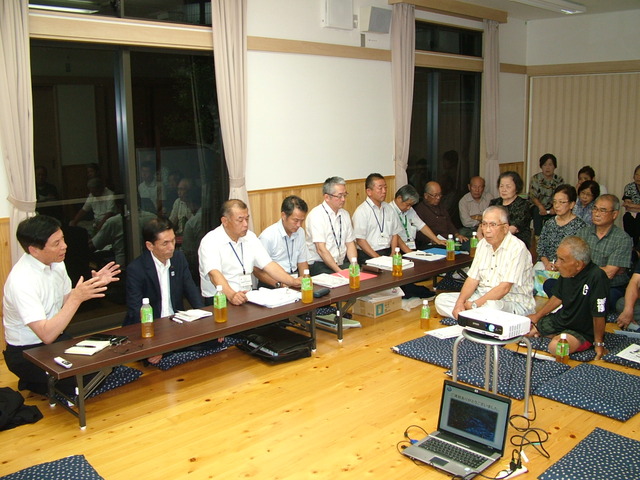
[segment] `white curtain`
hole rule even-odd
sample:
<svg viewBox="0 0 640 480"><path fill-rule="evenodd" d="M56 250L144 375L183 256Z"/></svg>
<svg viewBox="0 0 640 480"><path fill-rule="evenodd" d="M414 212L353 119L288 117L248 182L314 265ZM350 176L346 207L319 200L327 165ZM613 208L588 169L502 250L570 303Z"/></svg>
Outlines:
<svg viewBox="0 0 640 480"><path fill-rule="evenodd" d="M213 0L211 4L216 84L225 157L229 173L230 198L240 199L249 204L245 180L246 162L246 133L247 129L246 110L246 28L247 6L246 0Z"/></svg>
<svg viewBox="0 0 640 480"><path fill-rule="evenodd" d="M482 118L485 136L486 158L485 173L486 189L494 198L499 196L496 184L500 173L498 150L498 119L499 97L499 59L498 22L491 20L484 20L484 34L483 43L484 47L483 64L482 101Z"/></svg>
<svg viewBox="0 0 640 480"><path fill-rule="evenodd" d="M394 4L392 9L391 36L392 99L393 103L395 144L394 145L395 184L398 188L407 184L407 175L406 171L408 163L414 82L415 58L415 5Z"/></svg>
<svg viewBox="0 0 640 480"><path fill-rule="evenodd" d="M33 128L32 119L33 115L29 48L28 9L27 0L2 0L0 6L0 155L4 164L8 181L9 194L7 198L11 205L10 228L13 236L19 222L34 214L36 201L33 150ZM12 263L16 262L22 253L22 249L16 241L11 241Z"/></svg>

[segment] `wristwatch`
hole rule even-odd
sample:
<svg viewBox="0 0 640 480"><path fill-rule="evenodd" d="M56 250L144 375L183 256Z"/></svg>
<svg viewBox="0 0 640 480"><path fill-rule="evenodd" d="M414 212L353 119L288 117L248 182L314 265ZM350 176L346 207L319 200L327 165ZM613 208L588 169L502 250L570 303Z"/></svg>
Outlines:
<svg viewBox="0 0 640 480"><path fill-rule="evenodd" d="M471 307L472 305L472 309L474 309L478 308L478 306L476 302L474 302L476 301L472 302Z"/></svg>
<svg viewBox="0 0 640 480"><path fill-rule="evenodd" d="M282 284L282 283L278 281L278 282L275 283L275 288L281 288Z"/></svg>
<svg viewBox="0 0 640 480"><path fill-rule="evenodd" d="M603 342L593 342L593 346L596 347L605 347L605 343Z"/></svg>

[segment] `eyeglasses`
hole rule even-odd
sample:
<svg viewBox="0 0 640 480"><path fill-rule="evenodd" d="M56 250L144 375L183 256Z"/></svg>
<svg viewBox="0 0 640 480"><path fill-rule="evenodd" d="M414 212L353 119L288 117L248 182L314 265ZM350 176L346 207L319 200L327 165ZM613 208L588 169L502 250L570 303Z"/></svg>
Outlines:
<svg viewBox="0 0 640 480"><path fill-rule="evenodd" d="M428 195L435 198L440 198L444 195L440 194L442 193L438 194L427 193L427 195Z"/></svg>
<svg viewBox="0 0 640 480"><path fill-rule="evenodd" d="M594 212L598 212L603 214L610 213L614 211L613 209L609 210L605 208L599 208L594 205L592 208L593 213Z"/></svg>
<svg viewBox="0 0 640 480"><path fill-rule="evenodd" d="M347 198L349 194L348 193L345 193L341 194L337 194L339 195L331 194L327 194L330 196L336 198L342 199L346 199Z"/></svg>
<svg viewBox="0 0 640 480"><path fill-rule="evenodd" d="M562 205L570 203L569 201L553 200L552 204L553 203L555 205Z"/></svg>
<svg viewBox="0 0 640 480"><path fill-rule="evenodd" d="M480 224L484 230L484 228L489 228L494 229L499 226L501 226L507 224L506 222L501 223L491 222L481 222Z"/></svg>

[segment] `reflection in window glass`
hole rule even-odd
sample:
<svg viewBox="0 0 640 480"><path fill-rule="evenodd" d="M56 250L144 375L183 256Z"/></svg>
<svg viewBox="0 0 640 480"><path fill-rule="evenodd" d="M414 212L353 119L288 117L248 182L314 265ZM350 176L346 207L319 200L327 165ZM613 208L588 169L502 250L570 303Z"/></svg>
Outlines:
<svg viewBox="0 0 640 480"><path fill-rule="evenodd" d="M482 57L482 32L474 30L466 29L420 21L416 21L416 37L415 42L417 50L464 55L478 57Z"/></svg>
<svg viewBox="0 0 640 480"><path fill-rule="evenodd" d="M457 207L459 199L468 191L467 186L470 178L479 173L479 154L481 73L449 71L424 68L416 68L409 159L407 171L409 181L422 195L426 183L433 180L439 181L444 195L441 202L449 211L455 223L459 223Z"/></svg>

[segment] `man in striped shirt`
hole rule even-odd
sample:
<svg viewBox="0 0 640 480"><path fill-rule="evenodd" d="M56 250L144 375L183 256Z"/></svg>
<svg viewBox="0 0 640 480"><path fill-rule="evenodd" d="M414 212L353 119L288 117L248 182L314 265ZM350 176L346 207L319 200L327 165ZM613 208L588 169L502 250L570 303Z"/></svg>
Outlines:
<svg viewBox="0 0 640 480"><path fill-rule="evenodd" d="M483 236L476 249L476 254L460 293L442 293L437 296L435 302L438 313L443 316L457 318L459 312L484 306L522 315L535 313L535 301L533 295L533 271L531 255L524 243L509 232L509 222L507 210L500 206L491 206L484 211L481 224Z"/></svg>

